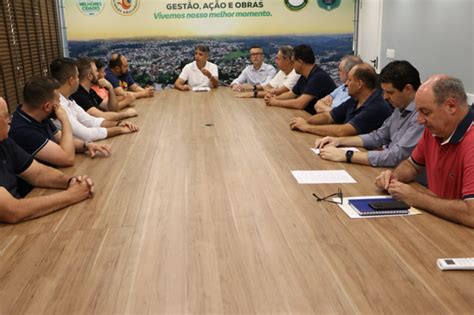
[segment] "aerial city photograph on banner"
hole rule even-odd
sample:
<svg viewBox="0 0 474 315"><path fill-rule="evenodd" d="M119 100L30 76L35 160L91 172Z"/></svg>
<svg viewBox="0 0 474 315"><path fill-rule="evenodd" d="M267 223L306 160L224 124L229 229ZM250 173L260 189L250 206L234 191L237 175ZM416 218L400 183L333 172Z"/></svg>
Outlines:
<svg viewBox="0 0 474 315"><path fill-rule="evenodd" d="M220 84L229 84L249 63L249 48L254 45L263 47L266 63L275 65L275 57L280 46L306 44L311 46L316 54L317 62L337 82L339 81L337 69L341 57L353 53L354 12L355 0L273 0L247 1L225 0L204 1L200 0L189 1L157 0L78 0L65 2L64 6L69 53L71 57L87 56L100 59L106 63L112 52L119 52L127 57L130 68L136 81L142 84L153 84L158 88L164 88L172 85L185 65L194 59L194 46L198 44L208 45L210 49L209 60L218 65Z"/></svg>

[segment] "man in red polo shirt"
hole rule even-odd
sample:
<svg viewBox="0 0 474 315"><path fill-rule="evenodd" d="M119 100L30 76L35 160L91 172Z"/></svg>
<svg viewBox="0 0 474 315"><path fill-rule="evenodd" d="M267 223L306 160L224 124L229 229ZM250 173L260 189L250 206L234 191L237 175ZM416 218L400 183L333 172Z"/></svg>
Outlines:
<svg viewBox="0 0 474 315"><path fill-rule="evenodd" d="M467 99L462 82L458 79L445 75L434 75L420 87L415 97L416 107L419 114L417 121L425 126L424 134L409 159L402 162L393 172L389 170L381 173L376 179L377 186L388 191L395 198L401 200L414 207L419 208L445 219L474 228L474 129L473 125L474 113L467 103ZM405 184L413 181L418 173L424 166L426 170L429 190L415 187Z"/></svg>

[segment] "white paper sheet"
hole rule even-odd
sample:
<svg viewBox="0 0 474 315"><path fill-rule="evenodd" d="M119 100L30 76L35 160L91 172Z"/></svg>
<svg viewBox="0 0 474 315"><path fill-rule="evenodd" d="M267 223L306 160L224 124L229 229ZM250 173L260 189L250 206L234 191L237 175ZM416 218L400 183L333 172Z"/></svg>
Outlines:
<svg viewBox="0 0 474 315"><path fill-rule="evenodd" d="M194 87L192 88L193 92L207 92L211 91L211 88L207 87Z"/></svg>
<svg viewBox="0 0 474 315"><path fill-rule="evenodd" d="M392 197L388 195L389 196L363 196L355 197L343 198L343 205L338 204L340 205L339 206L349 217L353 219L370 218L384 217L403 216L413 215L422 214L420 213L422 212L415 208L411 207L408 214L385 215L365 216L361 216L349 205L348 200L350 199L354 199L383 198ZM340 201L340 199L338 198L334 198L331 200L336 201Z"/></svg>
<svg viewBox="0 0 474 315"><path fill-rule="evenodd" d="M303 171L297 170L299 171L292 171L292 174L295 178L299 184L317 184L340 183L357 183L345 170L330 170L308 171Z"/></svg>
<svg viewBox="0 0 474 315"><path fill-rule="evenodd" d="M339 148L345 151L351 150L354 151L360 151L360 150L354 147L343 147ZM320 153L320 149L318 148L311 148L311 149L315 154L319 155Z"/></svg>

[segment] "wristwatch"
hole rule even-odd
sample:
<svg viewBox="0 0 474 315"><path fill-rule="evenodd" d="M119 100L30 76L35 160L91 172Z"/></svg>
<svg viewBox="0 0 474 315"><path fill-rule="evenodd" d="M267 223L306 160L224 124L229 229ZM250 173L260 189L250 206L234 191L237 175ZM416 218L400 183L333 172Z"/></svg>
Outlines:
<svg viewBox="0 0 474 315"><path fill-rule="evenodd" d="M346 153L346 162L348 163L352 163L352 158L354 153L355 152L351 150L347 150Z"/></svg>

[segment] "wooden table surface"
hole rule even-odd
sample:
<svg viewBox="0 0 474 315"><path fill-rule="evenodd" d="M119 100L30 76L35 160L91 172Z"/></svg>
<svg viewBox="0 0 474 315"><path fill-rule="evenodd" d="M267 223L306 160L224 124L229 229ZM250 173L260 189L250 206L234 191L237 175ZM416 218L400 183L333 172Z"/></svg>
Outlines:
<svg viewBox="0 0 474 315"><path fill-rule="evenodd" d="M438 257L474 257L474 231L424 213L417 216L353 220L348 218L336 204L315 201L312 193L327 195L341 188L345 196L382 194L372 183L381 169L323 161L310 150L316 136L288 130L289 120L295 116L305 116L305 112L266 107L261 99L237 99L227 87L206 93L179 92L172 89L160 92L153 98L137 102L138 117L130 119L141 127L141 132L105 140L113 146L112 157L92 159L79 155L75 167L64 170L70 174L88 174L95 180L97 193L94 198L37 220L15 225L0 225L0 313L101 313L382 313L474 313L474 272L441 272L435 264ZM357 180L357 184L299 185L291 175L290 170L315 170L319 169L345 169ZM38 189L33 194L49 193Z"/></svg>

